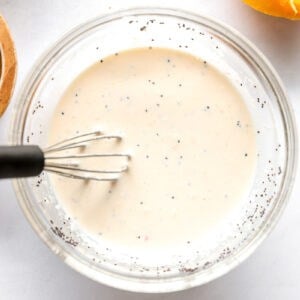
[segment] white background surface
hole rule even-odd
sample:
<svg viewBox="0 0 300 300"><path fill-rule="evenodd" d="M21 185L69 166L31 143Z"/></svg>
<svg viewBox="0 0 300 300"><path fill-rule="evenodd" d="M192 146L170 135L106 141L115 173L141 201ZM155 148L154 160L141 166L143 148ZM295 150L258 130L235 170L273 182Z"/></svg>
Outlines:
<svg viewBox="0 0 300 300"><path fill-rule="evenodd" d="M101 285L81 276L62 263L39 239L28 224L20 209L9 181L0 181L0 300L19 299L88 299L149 299L163 299L170 300L189 299L214 300L257 299L287 300L300 299L300 208L300 180L296 180L289 204L276 228L259 249L245 262L227 275L207 285L178 293L155 295L147 295L124 292ZM8 22L15 40L19 60L16 90L10 108L0 120L0 143L7 143L8 128L15 97L28 72L41 53L45 50L64 33L73 27L95 16L122 8L144 5L175 7L216 17L239 30L262 50L276 68L286 87L296 115L296 120L300 120L300 23L273 18L258 13L242 4L240 0L158 0L132 1L90 0L0 0L0 11Z"/></svg>

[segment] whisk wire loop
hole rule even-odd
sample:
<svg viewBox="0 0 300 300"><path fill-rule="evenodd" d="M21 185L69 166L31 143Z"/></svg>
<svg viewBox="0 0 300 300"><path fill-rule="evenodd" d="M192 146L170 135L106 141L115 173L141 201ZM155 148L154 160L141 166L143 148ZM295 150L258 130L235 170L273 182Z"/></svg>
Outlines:
<svg viewBox="0 0 300 300"><path fill-rule="evenodd" d="M124 158L127 163L131 156L125 153L106 153L84 154L59 154L60 152L88 146L92 143L103 140L109 140L113 139L121 141L122 137L118 135L106 135L99 131L95 131L90 133L86 133L60 141L44 149L45 165L44 170L53 173L63 176L76 179L103 181L116 181L120 176L120 175L128 170L128 166L127 165L114 170L94 169L80 167L80 162L85 159L117 157ZM68 161L73 159L76 161Z"/></svg>

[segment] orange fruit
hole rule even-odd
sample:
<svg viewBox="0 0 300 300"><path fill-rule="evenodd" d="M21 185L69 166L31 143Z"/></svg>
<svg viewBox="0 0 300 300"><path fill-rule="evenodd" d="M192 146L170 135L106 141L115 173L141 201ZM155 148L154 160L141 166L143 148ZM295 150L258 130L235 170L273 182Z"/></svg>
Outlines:
<svg viewBox="0 0 300 300"><path fill-rule="evenodd" d="M281 17L294 20L300 19L300 0L243 0L244 2L253 8L257 10L266 14L278 17Z"/></svg>
<svg viewBox="0 0 300 300"><path fill-rule="evenodd" d="M13 42L7 25L4 20L0 14L0 118L2 114L3 114L7 107L13 92L14 85L16 74L16 56Z"/></svg>

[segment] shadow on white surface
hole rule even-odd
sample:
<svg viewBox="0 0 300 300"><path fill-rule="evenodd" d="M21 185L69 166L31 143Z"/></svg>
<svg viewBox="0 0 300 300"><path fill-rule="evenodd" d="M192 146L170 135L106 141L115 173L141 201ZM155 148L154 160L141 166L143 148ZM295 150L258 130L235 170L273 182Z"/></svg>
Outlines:
<svg viewBox="0 0 300 300"><path fill-rule="evenodd" d="M254 11L250 8L246 8L246 10L250 10L248 15L250 17L244 21L251 30L251 35L250 39L267 57L281 76L284 81L289 80L288 85L290 89L299 85L299 75L293 74L297 69L300 75L300 62L299 58L300 48L300 22L287 20L286 19L276 18ZM296 76L291 76L292 74Z"/></svg>

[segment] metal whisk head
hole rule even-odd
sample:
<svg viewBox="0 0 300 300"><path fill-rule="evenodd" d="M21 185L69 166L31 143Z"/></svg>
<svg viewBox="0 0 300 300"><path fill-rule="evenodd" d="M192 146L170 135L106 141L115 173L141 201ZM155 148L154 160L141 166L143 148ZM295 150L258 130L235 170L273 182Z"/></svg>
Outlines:
<svg viewBox="0 0 300 300"><path fill-rule="evenodd" d="M81 179L103 181L116 181L122 173L128 171L128 161L130 158L130 154L116 153L91 153L86 154L81 152L89 145L97 141L114 140L121 141L123 137L116 135L106 135L99 131L81 134L74 137L63 140L43 150L45 159L44 170L50 172L63 176L77 179ZM93 169L82 167L81 164L82 160L86 159L105 158L114 157L124 157L126 161L126 165L118 168L109 170L101 169Z"/></svg>

